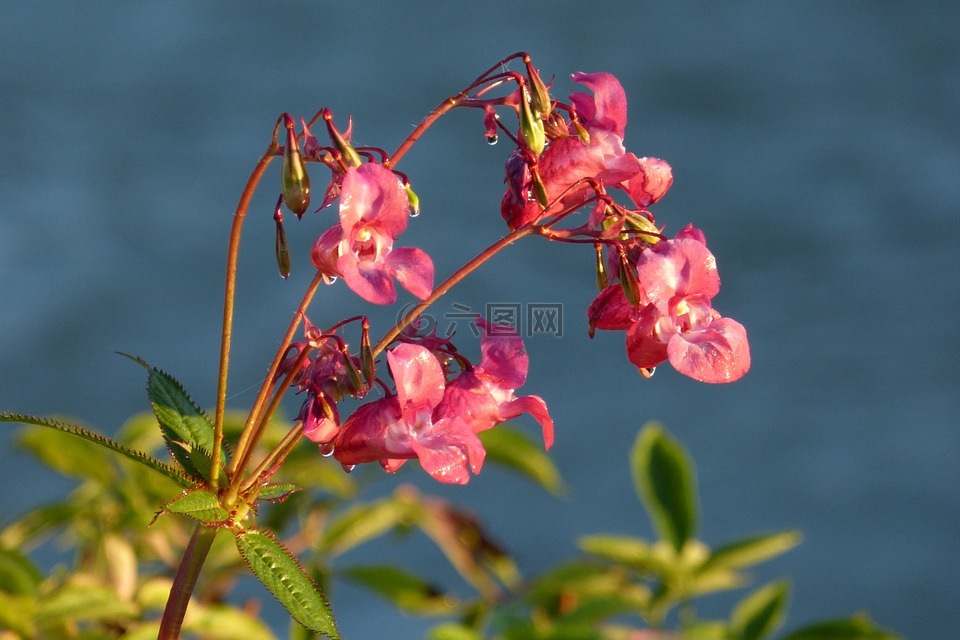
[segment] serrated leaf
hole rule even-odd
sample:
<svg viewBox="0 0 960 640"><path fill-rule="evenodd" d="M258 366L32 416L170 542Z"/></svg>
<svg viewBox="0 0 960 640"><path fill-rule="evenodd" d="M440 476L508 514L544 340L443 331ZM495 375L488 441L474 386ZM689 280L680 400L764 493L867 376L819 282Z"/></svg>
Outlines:
<svg viewBox="0 0 960 640"><path fill-rule="evenodd" d="M13 595L36 596L39 585L43 578L42 573L34 565L29 558L16 549L8 549L0 548L0 591Z"/></svg>
<svg viewBox="0 0 960 640"><path fill-rule="evenodd" d="M179 382L169 374L156 368L151 368L148 377L147 391L165 441L172 455L188 474L198 480L208 479L214 439L214 427L205 414L189 396ZM226 462L226 456L222 455L221 460Z"/></svg>
<svg viewBox="0 0 960 640"><path fill-rule="evenodd" d="M334 639L340 638L336 628L333 616L325 597L296 560L268 531L249 529L236 535L235 539L238 550L254 574L287 610L294 619L305 627Z"/></svg>
<svg viewBox="0 0 960 640"><path fill-rule="evenodd" d="M802 539L799 531L786 531L773 534L760 535L736 541L713 550L710 556L700 569L704 572L718 570L739 569L755 565L784 553L798 545Z"/></svg>
<svg viewBox="0 0 960 640"><path fill-rule="evenodd" d="M899 640L900 635L878 628L867 616L854 616L850 618L818 622L789 633L783 640Z"/></svg>
<svg viewBox="0 0 960 640"><path fill-rule="evenodd" d="M17 423L51 428L89 441L120 454L163 475L183 488L190 488L195 484L177 469L143 452L130 449L112 439L90 431L77 425L56 420L9 412L1 412L0 417L0 422Z"/></svg>
<svg viewBox="0 0 960 640"><path fill-rule="evenodd" d="M658 535L672 544L677 551L681 551L685 543L694 535L697 524L697 498L694 469L688 455L681 445L670 437L662 426L650 422L641 430L631 454L631 466L636 488L652 520Z"/></svg>
<svg viewBox="0 0 960 640"><path fill-rule="evenodd" d="M486 451L486 460L499 464L529 479L554 495L561 495L565 489L556 466L541 446L518 431L501 425L496 428L482 432L478 435Z"/></svg>
<svg viewBox="0 0 960 640"><path fill-rule="evenodd" d="M169 512L181 514L198 520L209 525L219 524L229 520L230 512L222 507L216 495L204 489L197 489L181 495L165 504L163 509Z"/></svg>
<svg viewBox="0 0 960 640"><path fill-rule="evenodd" d="M367 588L385 598L401 609L421 615L437 615L450 614L457 606L456 597L444 593L434 586L422 579L397 567L385 565L348 568L340 573L344 577Z"/></svg>
<svg viewBox="0 0 960 640"><path fill-rule="evenodd" d="M732 640L759 640L772 633L781 625L786 614L786 610L789 593L789 584L785 581L778 581L764 586L756 590L738 603L731 614L730 629Z"/></svg>
<svg viewBox="0 0 960 640"><path fill-rule="evenodd" d="M29 429L22 429L18 434L18 444L29 451L46 465L60 473L67 476L94 480L102 484L109 484L115 476L115 471L108 461L106 450L88 441L74 438L64 438L52 430Z"/></svg>
<svg viewBox="0 0 960 640"><path fill-rule="evenodd" d="M302 487L293 483L267 483L260 490L258 497L260 499L281 503L295 493L302 491Z"/></svg>

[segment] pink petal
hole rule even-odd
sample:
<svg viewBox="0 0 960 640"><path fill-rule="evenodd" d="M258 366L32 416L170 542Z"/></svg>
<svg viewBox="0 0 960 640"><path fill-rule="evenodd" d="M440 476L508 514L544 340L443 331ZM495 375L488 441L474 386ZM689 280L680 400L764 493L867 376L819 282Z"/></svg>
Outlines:
<svg viewBox="0 0 960 640"><path fill-rule="evenodd" d="M366 163L358 167L348 169L343 179L340 196L340 220L345 234L350 237L356 225L373 225L382 233L392 238L399 234L407 227L408 201L405 190L400 180L393 172L378 164Z"/></svg>
<svg viewBox="0 0 960 640"><path fill-rule="evenodd" d="M491 428L501 421L500 414L500 406L495 398L489 391L486 384L478 376L474 369L461 374L447 385L443 399L434 412L434 420L437 421L453 417L458 417L466 422L473 432L477 433Z"/></svg>
<svg viewBox="0 0 960 640"><path fill-rule="evenodd" d="M639 318L628 331L626 337L626 345L628 360L639 368L650 368L658 365L667 359L668 355L666 341L675 331L669 317L664 315L653 305L649 305L642 310ZM666 331L666 340L663 336Z"/></svg>
<svg viewBox="0 0 960 640"><path fill-rule="evenodd" d="M382 263L366 261L360 262L354 253L347 253L340 256L337 262L338 268L349 288L363 299L375 304L391 304L396 301L397 296L392 277L391 269Z"/></svg>
<svg viewBox="0 0 960 640"><path fill-rule="evenodd" d="M460 484L464 484L470 480L466 465L475 473L480 472L485 456L485 451L477 436L459 419L448 419L436 424L429 434L423 434L413 439L411 443L422 467L433 477L440 482Z"/></svg>
<svg viewBox="0 0 960 640"><path fill-rule="evenodd" d="M505 421L517 417L523 413L527 413L534 417L541 425L543 438L546 450L550 448L554 441L554 424L544 400L538 396L531 395L518 398L501 406L501 418Z"/></svg>
<svg viewBox="0 0 960 640"><path fill-rule="evenodd" d="M573 81L584 85L593 92L593 96L583 93L572 93L570 98L585 124L597 126L613 132L622 138L627 122L627 104L625 92L619 81L612 74L601 72L592 74L578 73L571 75Z"/></svg>
<svg viewBox="0 0 960 640"><path fill-rule="evenodd" d="M412 450L402 451L395 443L391 450L387 448L387 432L390 427L399 423L402 419L399 402L395 395L361 405L347 418L334 440L334 456L341 464L348 465L377 461L387 458L414 457Z"/></svg>
<svg viewBox="0 0 960 640"><path fill-rule="evenodd" d="M432 293L434 277L434 267L431 259L425 252L418 248L410 247L403 247L392 250L385 258L386 265L392 270L402 286L415 296L422 300L426 298Z"/></svg>
<svg viewBox="0 0 960 640"><path fill-rule="evenodd" d="M745 327L731 318L717 318L704 329L675 334L670 340L667 349L671 364L681 373L697 380L709 383L723 383L732 382L740 378L749 370L751 362L749 347Z"/></svg>
<svg viewBox="0 0 960 640"><path fill-rule="evenodd" d="M708 300L719 292L720 280L717 271L715 258L705 245L691 238L680 238L657 243L653 248L643 251L637 260L637 271L638 281L652 304L656 304L662 312L666 312L670 299L676 295L686 296L696 294L703 294Z"/></svg>
<svg viewBox="0 0 960 640"><path fill-rule="evenodd" d="M440 403L444 395L445 383L443 368L433 353L420 345L408 344L400 344L387 353L388 364L397 386L397 395L402 412L407 419L408 408L422 408L432 412L433 408Z"/></svg>
<svg viewBox="0 0 960 640"><path fill-rule="evenodd" d="M656 202L663 197L672 184L673 180L671 167L666 161L656 158L645 158L639 158L640 171L628 181L626 189L632 200L640 207L646 207Z"/></svg>
<svg viewBox="0 0 960 640"><path fill-rule="evenodd" d="M338 268L339 246L343 236L342 226L338 223L332 226L319 236L312 246L311 251L311 260L313 264L323 275L339 277L343 275Z"/></svg>
<svg viewBox="0 0 960 640"><path fill-rule="evenodd" d="M477 322L483 332L481 343L481 360L477 368L481 370L484 378L491 381L500 388L513 390L523 385L526 379L529 365L529 358L525 350L522 338L518 336L496 334L488 330L485 322ZM496 330L495 326L492 331Z"/></svg>

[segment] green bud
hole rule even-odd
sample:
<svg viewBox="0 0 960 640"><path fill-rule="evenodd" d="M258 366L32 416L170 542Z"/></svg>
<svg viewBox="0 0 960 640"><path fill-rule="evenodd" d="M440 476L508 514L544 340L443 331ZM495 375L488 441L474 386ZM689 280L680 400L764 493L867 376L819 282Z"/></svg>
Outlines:
<svg viewBox="0 0 960 640"><path fill-rule="evenodd" d="M596 281L598 290L602 291L606 289L609 284L609 280L606 268L606 264L603 256L602 245L598 243L594 245L596 257L596 261L595 265L596 269Z"/></svg>
<svg viewBox="0 0 960 640"><path fill-rule="evenodd" d="M349 167L359 167L362 163L362 159L358 153L347 140L349 136L352 125L348 125L347 136L342 135L333 123L332 112L325 108L322 114L326 124L329 136L333 144L340 153L344 163Z"/></svg>
<svg viewBox="0 0 960 640"><path fill-rule="evenodd" d="M546 209L549 203L549 196L535 164L529 168L531 169L532 184L535 197L538 203L542 209Z"/></svg>
<svg viewBox="0 0 960 640"><path fill-rule="evenodd" d="M529 94L524 86L522 93L523 96L520 102L520 125L522 137L527 148L530 152L537 156L541 154L546 145L546 137L543 122L539 117L535 116L531 108Z"/></svg>
<svg viewBox="0 0 960 640"><path fill-rule="evenodd" d="M638 306L641 298L640 288L633 267L629 265L625 254L621 250L620 257L619 279L621 287L628 302L633 306Z"/></svg>
<svg viewBox="0 0 960 640"><path fill-rule="evenodd" d="M299 218L306 212L310 201L310 180L297 141L294 131L295 124L290 114L283 114L284 124L287 131L283 157L282 176L282 187L281 191L284 204Z"/></svg>
<svg viewBox="0 0 960 640"><path fill-rule="evenodd" d="M408 182L405 187L408 199L409 217L417 217L420 213L420 203L419 198Z"/></svg>
<svg viewBox="0 0 960 640"><path fill-rule="evenodd" d="M529 56L525 56L524 60L527 70L527 74L530 82L531 104L534 113L542 119L546 120L549 116L552 110L552 102L550 98L548 89L542 80L537 70L533 68L531 60Z"/></svg>
<svg viewBox="0 0 960 640"><path fill-rule="evenodd" d="M283 225L283 217L281 209L281 204L283 199L282 196L278 199L275 210L274 218L276 225L276 236L275 249L278 268L281 276L285 279L289 277L291 270L291 259L290 252Z"/></svg>

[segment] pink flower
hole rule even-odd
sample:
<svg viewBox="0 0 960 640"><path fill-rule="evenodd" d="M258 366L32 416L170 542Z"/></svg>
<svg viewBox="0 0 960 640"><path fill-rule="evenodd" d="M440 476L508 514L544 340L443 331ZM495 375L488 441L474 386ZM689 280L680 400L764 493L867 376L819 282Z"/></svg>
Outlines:
<svg viewBox="0 0 960 640"><path fill-rule="evenodd" d="M672 182L669 165L665 161L653 158L640 158L624 150L623 139L627 118L627 103L623 87L613 75L606 73L585 74L574 73L573 80L589 88L594 94L572 93L570 99L589 138L586 144L575 136L561 137L552 141L538 159L538 170L549 201L561 200L544 212L532 196L532 175L522 155L518 153L508 159L505 180L508 186L501 203L501 214L513 229L585 202L594 194L590 185L573 186L579 181L588 178L626 191L638 206L645 207L662 197Z"/></svg>
<svg viewBox="0 0 960 640"><path fill-rule="evenodd" d="M387 353L388 364L397 386L397 394L360 406L346 421L334 441L334 457L345 466L379 460L385 471L394 472L409 458L418 458L423 469L440 482L463 484L469 481L468 465L474 474L479 472L485 456L485 451L470 425L456 415L435 416L435 410L443 398L446 386L442 367L436 357L426 348L412 344L401 344Z"/></svg>
<svg viewBox="0 0 960 640"><path fill-rule="evenodd" d="M619 284L612 285L599 295L588 311L592 327L602 329L627 329L626 342L628 357L637 367L645 369L654 367L667 359L678 372L701 381L711 383L732 382L742 377L750 367L750 351L745 328L733 319L723 317L711 306L711 299L718 293L720 285L715 258L706 245L701 231L689 225L673 239L663 241L641 252L637 260L636 274L643 296L635 308L628 303Z"/></svg>
<svg viewBox="0 0 960 640"><path fill-rule="evenodd" d="M340 222L323 233L314 244L312 251L312 262L324 275L341 277L352 290L367 301L378 304L389 304L395 301L397 296L393 281L394 276L401 285L420 299L426 298L432 291L434 270L432 262L425 252L416 248L393 248L394 240L406 227L409 208L409 200L401 181L388 169L378 164L366 163L354 168L348 168L344 176L340 196Z"/></svg>
<svg viewBox="0 0 960 640"><path fill-rule="evenodd" d="M514 335L499 335L490 331L482 320L476 324L484 331L481 343L481 360L478 365L462 373L448 385L442 401L436 411L435 416L458 416L467 422L474 432L483 431L528 412L540 423L545 446L548 450L554 442L553 421L543 400L537 396L516 397L515 390L525 383L529 362L521 337Z"/></svg>

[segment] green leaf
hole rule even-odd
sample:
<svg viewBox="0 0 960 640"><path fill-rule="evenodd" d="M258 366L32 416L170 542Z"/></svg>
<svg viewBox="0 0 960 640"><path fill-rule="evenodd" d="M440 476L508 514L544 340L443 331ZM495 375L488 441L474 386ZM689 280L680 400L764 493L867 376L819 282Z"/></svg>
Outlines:
<svg viewBox="0 0 960 640"><path fill-rule="evenodd" d="M385 498L368 504L359 504L349 509L331 522L324 532L324 536L319 542L319 548L333 555L338 555L362 543L386 533L398 525L409 521L412 509L410 505L391 498Z"/></svg>
<svg viewBox="0 0 960 640"><path fill-rule="evenodd" d="M216 495L209 491L202 489L197 489L183 494L165 504L163 509L169 512L181 514L198 520L209 525L214 525L226 522L230 517L230 512L222 507Z"/></svg>
<svg viewBox="0 0 960 640"><path fill-rule="evenodd" d="M342 572L344 577L363 586L387 599L399 608L412 613L423 615L440 615L449 614L455 610L457 602L455 597L444 593L419 577L392 566L379 565L375 566L352 567Z"/></svg>
<svg viewBox="0 0 960 640"><path fill-rule="evenodd" d="M719 547L713 551L702 567L703 572L718 570L740 569L760 563L784 553L798 545L802 539L799 531L785 531L777 533L750 537Z"/></svg>
<svg viewBox="0 0 960 640"><path fill-rule="evenodd" d="M789 584L785 581L778 581L761 587L746 597L736 606L731 615L730 626L732 640L759 640L773 632L781 625L786 613L786 608L789 595Z"/></svg>
<svg viewBox="0 0 960 640"><path fill-rule="evenodd" d="M486 451L486 460L497 463L529 479L554 495L561 495L565 489L556 466L541 446L518 431L501 425L496 428L482 432L478 435Z"/></svg>
<svg viewBox="0 0 960 640"><path fill-rule="evenodd" d="M254 574L287 610L295 620L308 629L319 632L333 639L339 639L332 613L324 595L319 590L297 561L268 531L249 529L237 534L235 538L238 550Z"/></svg>
<svg viewBox="0 0 960 640"><path fill-rule="evenodd" d="M68 584L39 602L35 612L35 620L39 627L50 627L69 622L100 620L115 620L133 617L139 614L136 604L122 600L113 590L90 584Z"/></svg>
<svg viewBox="0 0 960 640"><path fill-rule="evenodd" d="M209 479L210 461L214 440L214 427L204 413L187 394L181 384L170 375L156 368L150 368L147 387L149 398L160 426L165 441L171 453L187 473L197 480ZM226 460L224 455L221 460Z"/></svg>
<svg viewBox="0 0 960 640"><path fill-rule="evenodd" d="M195 484L180 472L177 468L160 461L141 451L132 450L109 438L95 433L77 425L50 419L22 414L7 412L1 412L0 417L0 422L17 423L47 427L84 439L116 452L157 472L184 488L191 488Z"/></svg>
<svg viewBox="0 0 960 640"><path fill-rule="evenodd" d="M201 605L193 601L190 605L190 612L184 621L182 630L209 640L277 640L264 623L249 613L224 605Z"/></svg>
<svg viewBox="0 0 960 640"><path fill-rule="evenodd" d="M427 634L427 640L483 640L483 636L475 630L463 625L456 623L444 623L429 630Z"/></svg>
<svg viewBox="0 0 960 640"><path fill-rule="evenodd" d="M581 537L578 542L578 546L585 552L605 559L614 563L647 573L663 576L671 569L666 564L662 553L658 553L654 546L641 539L626 536L604 535L591 535Z"/></svg>
<svg viewBox="0 0 960 640"><path fill-rule="evenodd" d="M293 483L267 483L261 489L257 498L274 502L281 503L294 494L302 490L302 487Z"/></svg>
<svg viewBox="0 0 960 640"><path fill-rule="evenodd" d="M11 594L0 591L0 630L7 629L15 633L14 638L35 638L36 632L33 615L37 602L35 598L28 596Z"/></svg>
<svg viewBox="0 0 960 640"><path fill-rule="evenodd" d="M697 499L694 469L688 455L681 445L670 437L662 426L650 422L641 430L631 454L631 464L635 485L660 537L669 541L677 551L681 551L685 542L694 535L697 524Z"/></svg>
<svg viewBox="0 0 960 640"><path fill-rule="evenodd" d="M868 617L858 615L851 618L819 622L804 627L785 636L782 640L899 640L900 635L878 628Z"/></svg>
<svg viewBox="0 0 960 640"><path fill-rule="evenodd" d="M107 451L91 442L74 438L64 438L54 431L28 428L18 432L18 444L32 453L47 466L66 476L91 479L104 485L109 484L114 480L116 474L107 457Z"/></svg>
<svg viewBox="0 0 960 640"><path fill-rule="evenodd" d="M34 565L29 558L16 549L8 549L0 548L0 592L5 592L13 595L36 596L39 585L43 578L42 574Z"/></svg>

